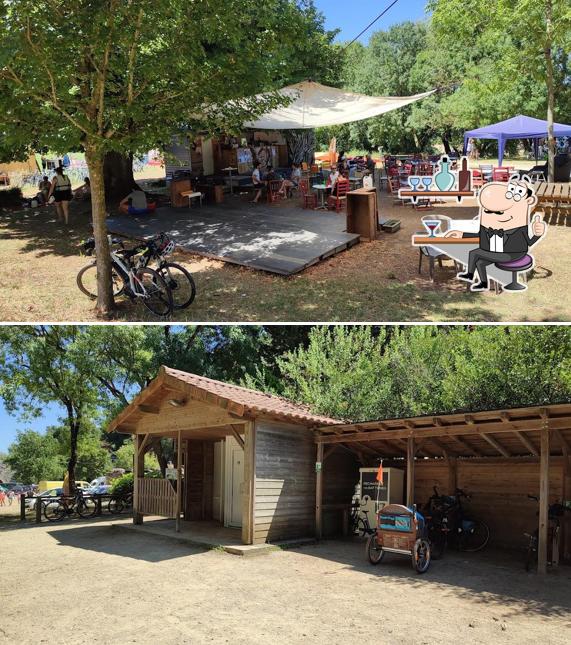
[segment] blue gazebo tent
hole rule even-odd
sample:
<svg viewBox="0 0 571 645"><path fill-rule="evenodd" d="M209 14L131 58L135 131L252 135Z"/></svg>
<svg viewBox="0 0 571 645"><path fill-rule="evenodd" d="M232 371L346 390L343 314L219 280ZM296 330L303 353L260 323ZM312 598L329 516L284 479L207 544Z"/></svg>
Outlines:
<svg viewBox="0 0 571 645"><path fill-rule="evenodd" d="M471 138L484 139L494 139L498 141L498 155L499 165L502 166L505 149L506 141L517 139L534 139L536 154L537 158L537 150L538 140L548 136L548 125L547 121L530 117L524 115L520 115L501 122L466 132L464 135L464 153L466 153L468 140ZM571 126L555 123L554 126L554 137L571 137Z"/></svg>

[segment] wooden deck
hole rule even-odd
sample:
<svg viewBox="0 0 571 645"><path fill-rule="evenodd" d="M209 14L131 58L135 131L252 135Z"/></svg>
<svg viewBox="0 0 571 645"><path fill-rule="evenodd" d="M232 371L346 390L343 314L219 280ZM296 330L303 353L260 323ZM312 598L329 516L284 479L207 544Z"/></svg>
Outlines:
<svg viewBox="0 0 571 645"><path fill-rule="evenodd" d="M359 242L359 235L346 233L346 217L344 213L339 214L321 211L305 210L297 206L297 201L286 204L273 205L245 203L236 198L227 203L209 206L175 209L168 207L158 209L155 214L143 216L115 216L107 219L110 233L140 240L163 231L184 250L199 255L286 276L298 273L310 266L351 247Z"/></svg>

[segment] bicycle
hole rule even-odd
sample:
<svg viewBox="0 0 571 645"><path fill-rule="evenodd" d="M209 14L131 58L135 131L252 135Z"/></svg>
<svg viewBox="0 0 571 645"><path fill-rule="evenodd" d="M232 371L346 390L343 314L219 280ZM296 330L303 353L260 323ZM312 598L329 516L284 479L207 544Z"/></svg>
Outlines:
<svg viewBox="0 0 571 645"><path fill-rule="evenodd" d="M554 550L559 548L559 540L561 528L561 519L566 511L571 510L557 502L548 506L549 538L548 542L552 547L551 560L549 564L553 564ZM538 558L539 530L537 528L532 534L526 533L523 534L530 539L526 551L525 570L529 572L533 568L537 568ZM527 498L539 503L539 498L528 494ZM535 515L540 515L538 511Z"/></svg>
<svg viewBox="0 0 571 645"><path fill-rule="evenodd" d="M375 533L375 529L370 526L368 515L369 510L362 510L360 502L355 502L351 504L350 527L350 534L353 535L358 533L361 538Z"/></svg>
<svg viewBox="0 0 571 645"><path fill-rule="evenodd" d="M74 496L70 498L62 497L59 499L48 502L44 507L44 515L47 520L51 522L61 521L66 517L76 514L84 519L95 516L97 512L97 502L91 497L85 497L80 489Z"/></svg>
<svg viewBox="0 0 571 645"><path fill-rule="evenodd" d="M110 248L112 264L112 288L114 298L124 294L132 300L136 300L142 303L149 311L160 317L167 317L174 309L172 291L161 275L151 268L144 266L138 266L134 259L140 252L139 248L126 250L122 241L109 237L110 245L120 247L116 249ZM91 299L97 299L97 266L95 261L80 269L76 279L79 289ZM95 248L94 238L90 238L82 244L82 248L86 255L92 255Z"/></svg>
<svg viewBox="0 0 571 645"><path fill-rule="evenodd" d="M456 543L456 547L459 551L470 552L476 552L485 548L489 542L490 534L489 526L481 521L466 516L461 499L471 500L470 496L458 487L453 496L439 495L436 485L432 488L434 492L426 505L425 517L427 521L427 532L432 548L432 556L435 560L442 557L448 546L449 537Z"/></svg>
<svg viewBox="0 0 571 645"><path fill-rule="evenodd" d="M121 514L125 509L132 508L133 504L133 495L134 494L130 493L125 495L114 496L109 500L108 505L108 509L109 513L114 514Z"/></svg>

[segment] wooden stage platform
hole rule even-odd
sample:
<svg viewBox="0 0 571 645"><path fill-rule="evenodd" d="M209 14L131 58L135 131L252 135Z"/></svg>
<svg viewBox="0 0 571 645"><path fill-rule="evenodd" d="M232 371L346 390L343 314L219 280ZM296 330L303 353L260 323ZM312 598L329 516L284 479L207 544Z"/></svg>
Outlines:
<svg viewBox="0 0 571 645"><path fill-rule="evenodd" d="M345 233L346 219L345 213L305 210L293 205L283 205L271 206L264 204L255 205L234 200L228 203L209 206L177 209L166 207L157 209L155 214L143 216L118 215L108 218L107 222L110 233L136 239L143 239L164 231L179 247L188 252L285 276L292 275L304 269L348 248L359 242L359 235Z"/></svg>

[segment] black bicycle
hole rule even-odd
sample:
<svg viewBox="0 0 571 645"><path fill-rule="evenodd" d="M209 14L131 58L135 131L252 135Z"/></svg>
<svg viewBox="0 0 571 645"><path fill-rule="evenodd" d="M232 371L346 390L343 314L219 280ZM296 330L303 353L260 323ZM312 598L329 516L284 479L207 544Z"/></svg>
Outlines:
<svg viewBox="0 0 571 645"><path fill-rule="evenodd" d="M72 516L76 514L83 518L87 518L95 516L97 512L97 503L93 497L85 496L79 489L73 497L64 497L48 502L44 507L44 515L47 520L51 522L61 521L66 517Z"/></svg>
<svg viewBox="0 0 571 645"><path fill-rule="evenodd" d="M453 542L459 551L470 552L476 552L485 548L489 542L490 534L489 527L482 521L468 517L462 505L462 499L471 500L470 496L461 489L457 488L453 496L439 495L436 485L433 489L434 493L430 498L423 511L427 524L427 532L432 548L432 558L437 559L442 557L448 546L449 542Z"/></svg>
<svg viewBox="0 0 571 645"><path fill-rule="evenodd" d="M549 539L548 543L553 547L558 548L561 529L561 519L566 511L571 510L557 502L548 506L549 535ZM538 558L539 530L535 529L534 533L524 533L529 540L526 552L525 567L526 571L530 571L533 568L537 568ZM539 498L528 494L527 498L539 503ZM551 552L551 559L549 563L553 561L555 555ZM540 515L538 511L535 515Z"/></svg>
<svg viewBox="0 0 571 645"><path fill-rule="evenodd" d="M370 525L368 517L368 510L364 510L359 502L353 502L351 506L350 523L350 534L352 535L359 534L360 537L364 537L375 533L375 530Z"/></svg>

